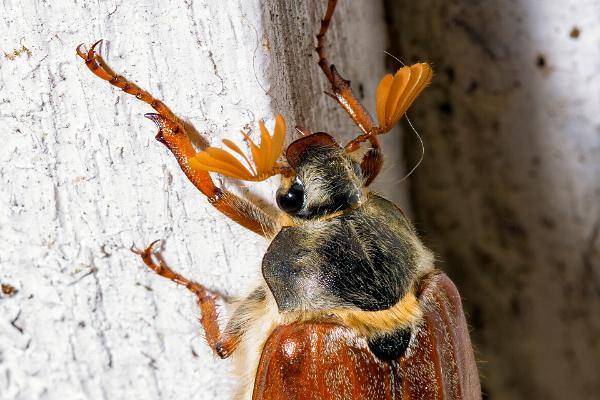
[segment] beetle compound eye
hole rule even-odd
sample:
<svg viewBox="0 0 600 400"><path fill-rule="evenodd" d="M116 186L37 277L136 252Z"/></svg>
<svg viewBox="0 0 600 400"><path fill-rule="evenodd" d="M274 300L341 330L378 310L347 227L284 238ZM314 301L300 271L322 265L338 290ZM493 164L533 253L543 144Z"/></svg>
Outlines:
<svg viewBox="0 0 600 400"><path fill-rule="evenodd" d="M276 199L279 208L288 213L294 213L300 210L304 206L305 200L305 193L304 186L299 182L295 182L286 193L278 192Z"/></svg>

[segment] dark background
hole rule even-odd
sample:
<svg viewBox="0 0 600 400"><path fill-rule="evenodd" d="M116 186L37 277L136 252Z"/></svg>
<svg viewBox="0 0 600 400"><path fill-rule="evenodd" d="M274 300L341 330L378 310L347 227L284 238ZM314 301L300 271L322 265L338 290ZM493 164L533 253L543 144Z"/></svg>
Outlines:
<svg viewBox="0 0 600 400"><path fill-rule="evenodd" d="M481 372L484 399L593 399L600 391L600 139L599 101L600 33L594 17L600 15L600 3L589 1L470 1L422 0L418 1L386 1L386 17L389 28L392 52L408 62L427 61L434 65L435 79L409 112L425 141L425 160L412 177L410 190L416 223L426 242L436 251L440 267L449 273L461 291ZM421 147L412 134L406 134L406 150L411 166L420 155Z"/></svg>

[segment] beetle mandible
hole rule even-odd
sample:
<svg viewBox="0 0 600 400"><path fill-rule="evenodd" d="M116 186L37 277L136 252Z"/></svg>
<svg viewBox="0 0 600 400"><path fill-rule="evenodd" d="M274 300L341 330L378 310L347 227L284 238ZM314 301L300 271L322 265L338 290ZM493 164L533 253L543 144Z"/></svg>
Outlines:
<svg viewBox="0 0 600 400"><path fill-rule="evenodd" d="M232 141L223 140L230 151L212 147L196 152L180 120L165 104L122 76L112 73L95 51L98 41L86 52L77 47L77 53L94 74L151 106L157 113L146 115L160 128L156 138L170 150L189 179L219 211L243 226L271 240L262 262L263 281L238 305L223 330L218 323L216 301L220 298L217 293L180 275L153 257L153 243L139 254L147 266L158 274L186 287L197 296L207 343L220 358L235 357L240 383L235 397L241 399L351 399L480 399L478 376L459 296L452 282L434 267L432 254L422 243L411 224L398 207L367 188L381 170L383 159L378 137L392 129L432 78L432 70L426 62L405 66L383 78L377 87L376 102L377 125L353 93L350 85L329 62L325 50L325 39L336 5L336 0L329 0L317 37L318 64L331 85L330 96L340 104L361 131L360 135L341 148L328 133L299 130L304 136L283 149L286 126L282 116L277 114L273 136L260 121L261 142L257 145L244 133L251 150L251 159ZM259 181L280 174L282 182L275 198L281 213L273 215L249 201L215 185L208 172L216 173L240 180Z"/></svg>

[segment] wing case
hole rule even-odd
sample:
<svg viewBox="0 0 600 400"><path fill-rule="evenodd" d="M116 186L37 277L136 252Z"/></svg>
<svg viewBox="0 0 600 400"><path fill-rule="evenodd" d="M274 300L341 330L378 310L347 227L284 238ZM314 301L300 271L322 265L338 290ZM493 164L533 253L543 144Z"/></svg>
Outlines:
<svg viewBox="0 0 600 400"><path fill-rule="evenodd" d="M450 279L444 273L436 273L421 292L419 298L425 312L423 322L412 338L405 356L393 362L383 362L376 358L368 348L366 340L356 336L349 328L329 322L298 323L279 327L273 332L265 344L257 371L253 400L366 399L372 400L387 399L420 400L445 399L482 399L477 369L459 294Z"/></svg>

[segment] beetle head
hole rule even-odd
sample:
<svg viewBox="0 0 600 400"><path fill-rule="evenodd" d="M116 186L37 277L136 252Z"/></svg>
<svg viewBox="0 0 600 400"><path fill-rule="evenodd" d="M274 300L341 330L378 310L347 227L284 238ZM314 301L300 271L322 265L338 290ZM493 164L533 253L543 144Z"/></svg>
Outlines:
<svg viewBox="0 0 600 400"><path fill-rule="evenodd" d="M302 218L315 218L358 206L362 195L362 177L360 165L349 157L345 150L339 146L331 136L326 133L319 132L301 138L291 143L286 152L287 161L294 173L289 176L284 176L280 187L277 193L277 202L279 207L288 214Z"/></svg>

